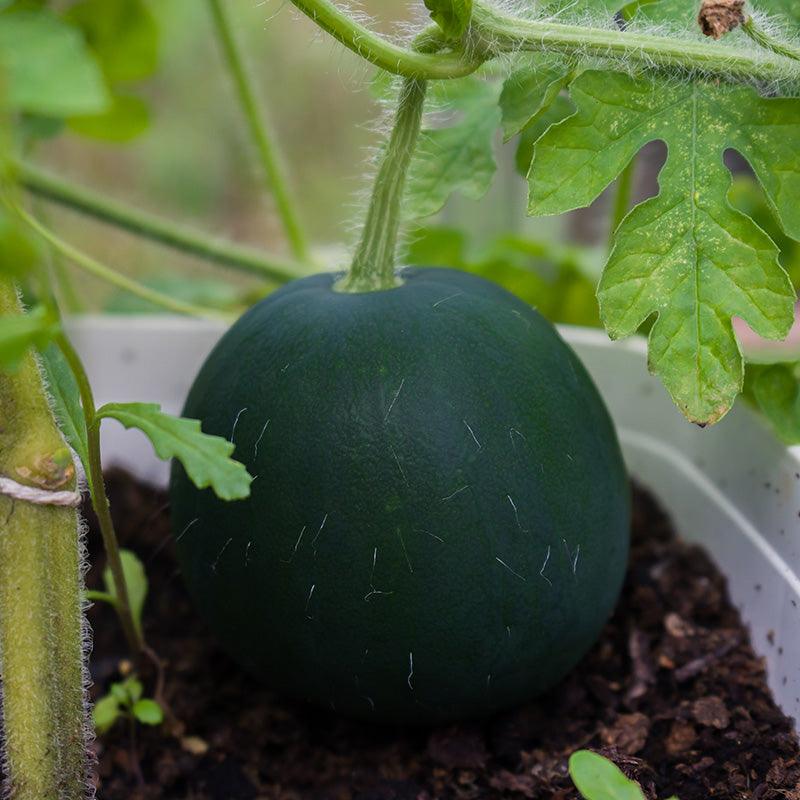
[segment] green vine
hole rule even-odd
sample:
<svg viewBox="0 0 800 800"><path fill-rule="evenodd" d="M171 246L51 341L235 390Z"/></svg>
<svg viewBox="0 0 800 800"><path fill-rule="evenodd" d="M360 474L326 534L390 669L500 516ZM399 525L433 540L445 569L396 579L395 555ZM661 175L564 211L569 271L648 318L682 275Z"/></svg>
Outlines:
<svg viewBox="0 0 800 800"><path fill-rule="evenodd" d="M263 170L290 243L294 257L304 262L311 260L305 235L300 224L294 199L291 195L282 159L275 144L276 137L267 120L265 109L260 104L232 25L224 0L208 0L219 40L231 73L245 118Z"/></svg>
<svg viewBox="0 0 800 800"><path fill-rule="evenodd" d="M478 1L474 5L471 25L464 38L469 48L445 54L424 54L393 44L353 19L329 0L292 0L293 4L332 36L366 60L394 74L427 80L459 78L474 72L482 63L498 55L523 51L550 52L597 57L638 65L644 69L660 68L698 73L712 77L749 81L753 80L772 81L777 80L800 81L800 65L780 53L766 51L758 53L743 52L735 47L642 32L571 24L512 16Z"/></svg>
<svg viewBox="0 0 800 800"><path fill-rule="evenodd" d="M309 273L310 268L307 264L266 255L256 250L228 243L165 220L114 200L104 195L73 183L24 161L17 161L13 165L16 176L22 186L35 195L120 228L138 236L215 263L272 280L283 282Z"/></svg>

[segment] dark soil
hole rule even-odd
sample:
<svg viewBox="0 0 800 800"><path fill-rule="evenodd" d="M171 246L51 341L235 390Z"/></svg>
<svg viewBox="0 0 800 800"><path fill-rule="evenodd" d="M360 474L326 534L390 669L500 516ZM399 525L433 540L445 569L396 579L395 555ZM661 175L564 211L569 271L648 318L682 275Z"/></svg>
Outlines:
<svg viewBox="0 0 800 800"><path fill-rule="evenodd" d="M613 759L628 775L642 782L647 798L738 798L800 800L800 751L792 724L775 706L765 682L764 665L751 649L748 634L727 595L725 581L702 550L677 539L666 516L645 492L635 491L632 558L622 599L597 646L561 685L536 702L484 722L425 731L373 727L279 699L222 654L190 605L178 574L169 537L168 510L164 493L145 488L120 472L111 472L107 480L122 545L136 551L145 562L151 586L144 622L148 641L166 662L165 698L172 713L162 728L138 728L135 744L126 725L120 725L96 743L101 800L307 798L340 800L431 800L435 798L578 798L566 771L567 757L576 749L591 748ZM115 619L106 607L91 611L95 645L92 669L97 694L129 668ZM94 565L88 583L96 586L102 564L96 527L89 536ZM145 681L152 692L155 677L145 668Z"/></svg>

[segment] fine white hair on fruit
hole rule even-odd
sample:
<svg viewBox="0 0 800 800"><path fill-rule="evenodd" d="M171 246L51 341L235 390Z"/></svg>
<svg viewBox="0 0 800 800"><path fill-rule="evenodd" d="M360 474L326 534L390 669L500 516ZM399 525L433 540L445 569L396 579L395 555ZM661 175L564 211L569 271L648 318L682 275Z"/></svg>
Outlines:
<svg viewBox="0 0 800 800"><path fill-rule="evenodd" d="M539 574L548 584L553 585L551 580L544 574L547 566L549 562L551 555L551 547L552 546L548 545L545 558L541 568Z"/></svg>

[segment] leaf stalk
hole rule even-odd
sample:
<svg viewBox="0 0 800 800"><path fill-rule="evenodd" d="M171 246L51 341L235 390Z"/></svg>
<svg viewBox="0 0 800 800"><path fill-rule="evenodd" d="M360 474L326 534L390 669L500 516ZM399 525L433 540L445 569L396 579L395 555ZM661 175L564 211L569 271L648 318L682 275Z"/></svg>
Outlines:
<svg viewBox="0 0 800 800"><path fill-rule="evenodd" d="M56 336L55 342L73 373L79 390L87 434L88 456L88 483L93 505L98 521L108 562L114 581L115 599L114 606L120 619L124 634L131 652L137 656L144 648L144 641L141 633L133 618L128 590L121 559L119 545L103 480L100 441L100 420L97 415L92 388L81 359L69 340L62 332Z"/></svg>

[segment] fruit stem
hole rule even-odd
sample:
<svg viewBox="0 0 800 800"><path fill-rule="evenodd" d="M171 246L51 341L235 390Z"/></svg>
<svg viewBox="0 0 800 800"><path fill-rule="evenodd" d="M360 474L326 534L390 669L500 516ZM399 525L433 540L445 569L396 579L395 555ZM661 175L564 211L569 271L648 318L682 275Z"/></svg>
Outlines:
<svg viewBox="0 0 800 800"><path fill-rule="evenodd" d="M401 219L401 204L408 171L420 132L427 82L408 77L403 83L393 127L374 185L364 228L349 272L336 286L339 291L356 293L394 288L401 283L395 272L395 255Z"/></svg>
<svg viewBox="0 0 800 800"><path fill-rule="evenodd" d="M300 224L295 201L291 193L284 163L276 144L276 136L269 123L265 109L260 102L231 23L230 16L223 0L208 0L217 34L239 97L240 105L261 163L262 169L273 197L291 247L294 257L301 261L311 261L305 234Z"/></svg>

